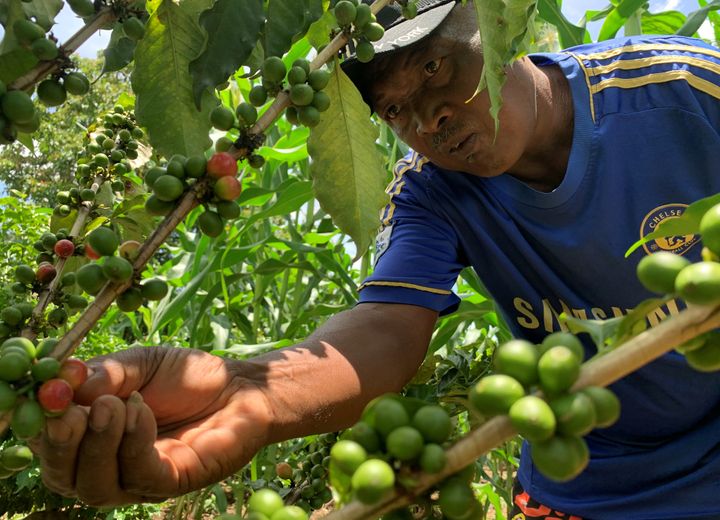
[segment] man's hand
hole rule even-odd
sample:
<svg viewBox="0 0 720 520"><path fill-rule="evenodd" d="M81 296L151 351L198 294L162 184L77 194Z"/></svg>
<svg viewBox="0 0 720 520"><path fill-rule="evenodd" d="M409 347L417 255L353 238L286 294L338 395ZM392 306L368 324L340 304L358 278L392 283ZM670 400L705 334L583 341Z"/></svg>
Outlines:
<svg viewBox="0 0 720 520"><path fill-rule="evenodd" d="M157 501L183 494L218 481L241 468L267 440L266 436L270 419L266 398L255 384L239 375L238 363L190 349L138 348L93 360L88 363L93 373L76 394L76 401L89 406L73 406L61 417L48 419L45 432L30 444L41 457L43 481L50 489L67 496L74 496L91 505L112 505Z"/></svg>

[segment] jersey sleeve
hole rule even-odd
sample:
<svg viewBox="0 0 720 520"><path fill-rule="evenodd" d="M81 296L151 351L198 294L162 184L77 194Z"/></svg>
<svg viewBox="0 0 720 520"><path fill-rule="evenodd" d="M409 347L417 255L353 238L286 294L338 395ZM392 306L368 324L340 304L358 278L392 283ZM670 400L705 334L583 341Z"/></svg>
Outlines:
<svg viewBox="0 0 720 520"><path fill-rule="evenodd" d="M414 152L400 162L396 167L393 181L387 189L391 196L390 202L382 212L382 226L376 239L376 260L374 272L360 285L360 302L402 303L416 305L432 309L444 314L454 311L459 304L459 298L451 291L464 264L459 259L458 239L455 230L432 210L425 194L423 167L428 161Z"/></svg>

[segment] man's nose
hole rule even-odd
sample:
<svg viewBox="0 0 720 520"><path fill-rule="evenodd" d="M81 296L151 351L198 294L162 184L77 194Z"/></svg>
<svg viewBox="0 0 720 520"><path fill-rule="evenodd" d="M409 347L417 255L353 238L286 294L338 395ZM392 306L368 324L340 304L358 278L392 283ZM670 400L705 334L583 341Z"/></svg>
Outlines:
<svg viewBox="0 0 720 520"><path fill-rule="evenodd" d="M429 134L433 134L439 131L448 121L451 115L451 111L449 107L445 105L441 106L436 106L433 108L428 107L425 111L420 112L416 114L417 133L420 137Z"/></svg>

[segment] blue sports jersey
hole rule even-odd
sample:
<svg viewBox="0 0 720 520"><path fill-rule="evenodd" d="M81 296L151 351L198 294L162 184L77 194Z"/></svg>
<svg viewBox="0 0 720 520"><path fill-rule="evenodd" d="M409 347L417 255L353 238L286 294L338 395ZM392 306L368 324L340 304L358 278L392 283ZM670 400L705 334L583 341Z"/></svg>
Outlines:
<svg viewBox="0 0 720 520"><path fill-rule="evenodd" d="M531 55L537 66L559 65L570 83L574 106L574 137L566 175L558 188L546 194L506 175L488 179L439 168L414 152L399 162L389 189L392 198L383 215L383 226L377 241L376 271L361 286L360 301L415 304L446 313L456 309L459 300L451 290L462 267L473 266L495 299L514 335L536 342L562 327L557 316L563 312L583 318L608 318L622 315L651 294L639 284L635 272L638 261L648 253L664 250L699 260L701 247L697 235L655 240L625 259L626 249L664 220L677 217L694 201L720 191L720 51L697 40L675 36L655 37L640 36L575 47L562 53ZM589 466L578 478L563 484L552 482L534 470L527 449L523 450L519 480L533 498L559 510L597 520L720 519L720 375L699 373L689 368L681 355L672 352L611 386L623 402L621 419L611 428L596 430L586 437L592 454ZM679 302L673 301L647 316L651 324L678 311Z"/></svg>

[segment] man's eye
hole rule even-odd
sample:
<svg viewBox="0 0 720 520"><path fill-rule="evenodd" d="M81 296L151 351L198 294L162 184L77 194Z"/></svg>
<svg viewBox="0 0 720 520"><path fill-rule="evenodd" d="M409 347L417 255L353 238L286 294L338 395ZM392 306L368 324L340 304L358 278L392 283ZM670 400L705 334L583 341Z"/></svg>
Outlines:
<svg viewBox="0 0 720 520"><path fill-rule="evenodd" d="M390 105L386 110L385 114L387 119L393 119L399 115L399 111L400 111L399 107L396 105Z"/></svg>
<svg viewBox="0 0 720 520"><path fill-rule="evenodd" d="M433 60L427 63L424 67L425 72L430 75L433 75L438 72L439 69L441 64L441 60L437 59L439 60Z"/></svg>

